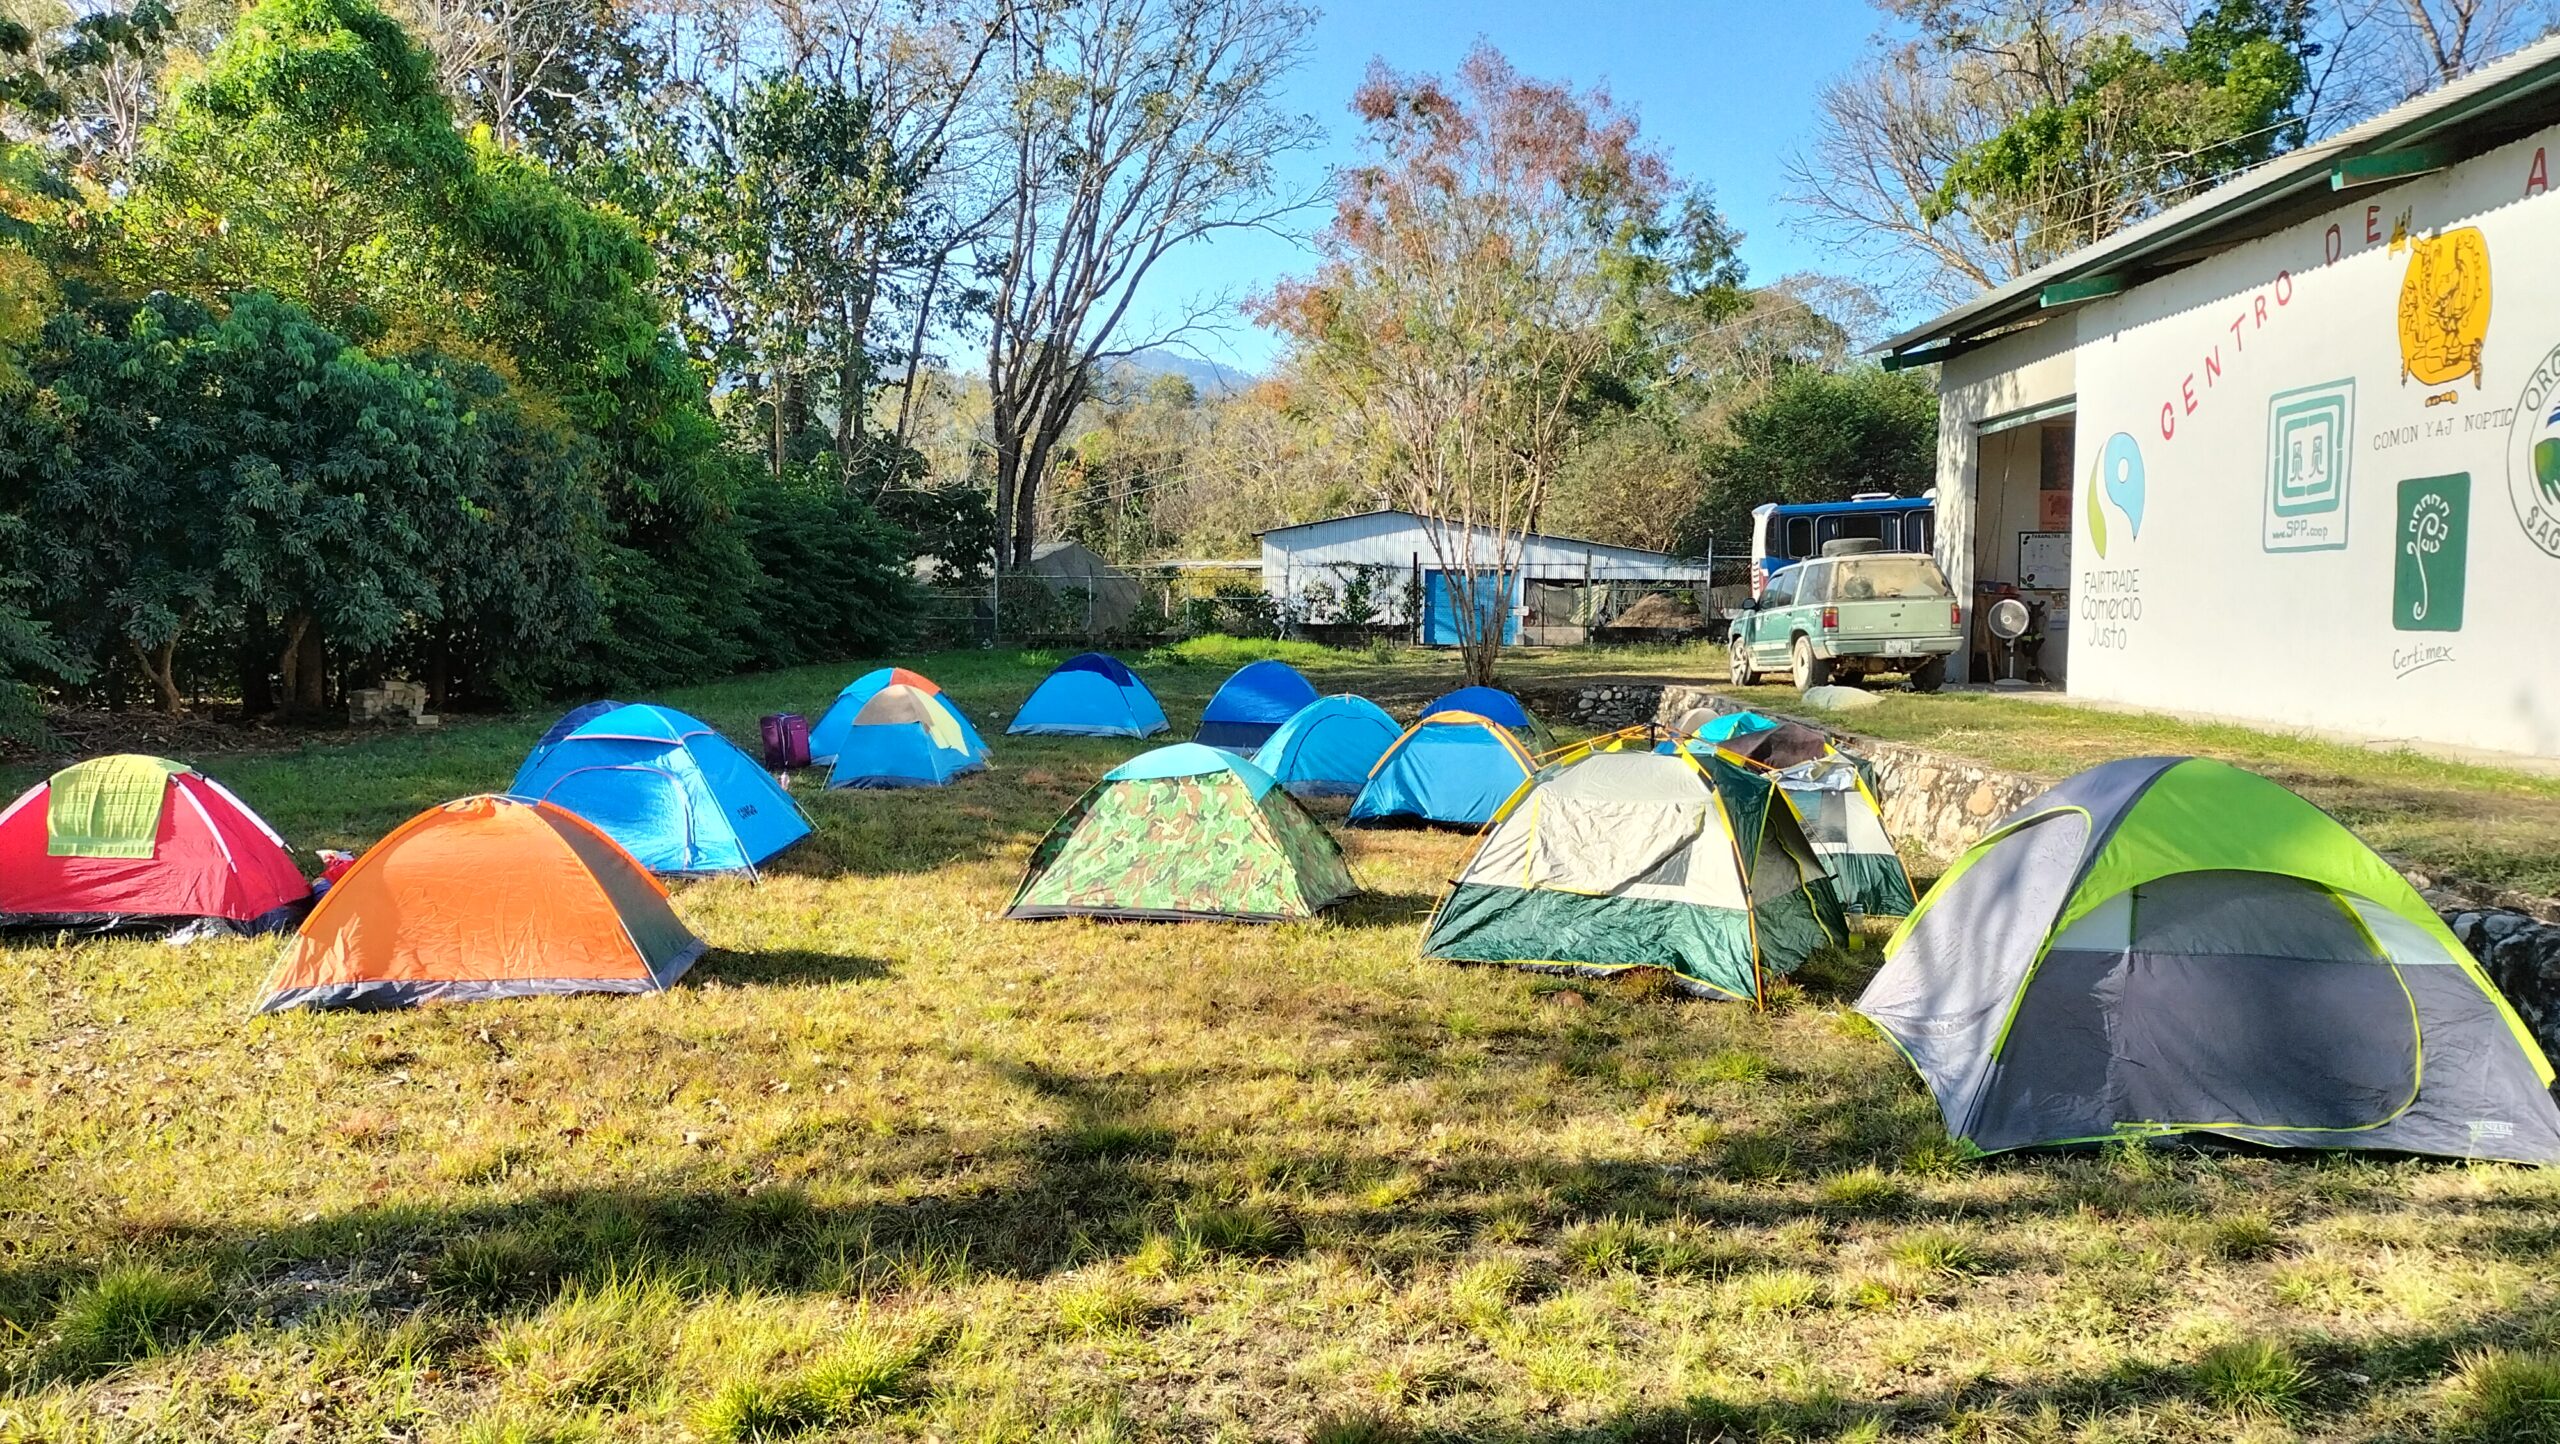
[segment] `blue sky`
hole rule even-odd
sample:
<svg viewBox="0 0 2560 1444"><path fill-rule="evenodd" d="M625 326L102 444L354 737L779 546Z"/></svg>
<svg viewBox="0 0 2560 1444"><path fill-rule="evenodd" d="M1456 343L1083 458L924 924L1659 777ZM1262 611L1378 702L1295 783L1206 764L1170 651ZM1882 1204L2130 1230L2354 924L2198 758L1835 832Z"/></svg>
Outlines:
<svg viewBox="0 0 2560 1444"><path fill-rule="evenodd" d="M1724 213L1746 236L1740 251L1754 284L1826 265L1821 246L1792 230L1780 198L1785 157L1806 145L1815 94L1826 80L1855 63L1884 20L1865 0L1786 0L1776 5L1715 0L1490 0L1464 5L1437 0L1332 4L1316 26L1311 54L1288 87L1287 108L1312 115L1330 136L1323 148L1293 160L1288 180L1299 189L1313 189L1330 169L1356 159L1356 127L1346 104L1373 56L1400 70L1449 74L1478 36L1491 41L1524 73L1585 88L1601 83L1638 115L1643 135L1666 152L1682 178L1710 182ZM1189 299L1249 294L1313 266L1310 252L1280 237L1242 232L1213 237L1164 258L1143 300L1163 315ZM1194 337L1191 349L1222 364L1260 372L1278 352L1277 339L1238 316L1219 335ZM1300 230L1320 228L1328 212L1315 208L1299 219Z"/></svg>

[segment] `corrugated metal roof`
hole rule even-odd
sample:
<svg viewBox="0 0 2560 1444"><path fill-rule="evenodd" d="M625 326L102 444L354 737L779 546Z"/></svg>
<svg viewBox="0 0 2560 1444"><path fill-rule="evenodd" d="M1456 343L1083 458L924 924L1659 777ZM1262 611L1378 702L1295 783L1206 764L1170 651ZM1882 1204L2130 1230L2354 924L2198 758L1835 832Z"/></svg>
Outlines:
<svg viewBox="0 0 2560 1444"><path fill-rule="evenodd" d="M2332 169L2341 161L2400 150L2440 137L2471 139L2473 155L2560 118L2560 35L2556 35L2319 143L2286 153L2102 241L2051 262L1889 340L1879 349L1914 365L1936 357L1908 353L1934 342L1962 342L2042 315L2042 291L2059 283L2142 269L2144 281L2195 262L2221 249L2303 219L2294 213L2312 193L2330 194Z"/></svg>
<svg viewBox="0 0 2560 1444"><path fill-rule="evenodd" d="M1337 525L1342 523L1380 517L1402 517L1421 523L1434 519L1402 508L1377 508L1369 511L1264 529L1253 534L1256 538ZM1556 542L1574 546L1594 547L1657 558L1670 562L1689 560L1654 550L1578 537L1533 531L1520 534L1524 541ZM1498 529L1482 524L1474 524L1477 530L1490 533ZM1442 519L1447 525L1466 525L1451 519Z"/></svg>

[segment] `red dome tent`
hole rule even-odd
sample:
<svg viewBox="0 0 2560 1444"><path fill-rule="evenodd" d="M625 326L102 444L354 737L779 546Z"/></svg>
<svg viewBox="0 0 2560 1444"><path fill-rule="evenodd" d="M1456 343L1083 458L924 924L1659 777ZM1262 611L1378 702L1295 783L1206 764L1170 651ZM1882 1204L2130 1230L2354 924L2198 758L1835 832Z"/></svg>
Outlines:
<svg viewBox="0 0 2560 1444"><path fill-rule="evenodd" d="M252 932L290 927L312 895L310 887L271 828L226 788L179 762L129 754L89 760L58 772L0 811L0 925L108 927L218 919Z"/></svg>

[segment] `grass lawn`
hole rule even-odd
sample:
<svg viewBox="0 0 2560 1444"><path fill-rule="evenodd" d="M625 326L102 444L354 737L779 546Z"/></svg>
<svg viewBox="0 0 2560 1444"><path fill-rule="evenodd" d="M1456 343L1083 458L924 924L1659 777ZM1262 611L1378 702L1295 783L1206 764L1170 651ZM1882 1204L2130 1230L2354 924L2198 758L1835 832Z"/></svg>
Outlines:
<svg viewBox="0 0 2560 1444"><path fill-rule="evenodd" d="M997 735L1042 668L1009 654L951 654L922 662L984 726L1000 769L945 791L808 796L820 832L763 881L686 885L677 905L716 949L671 994L249 1020L276 945L25 940L0 951L0 1439L511 1441L744 1439L1133 1440L2549 1440L2560 1436L2560 1175L2505 1167L2145 1150L1962 1163L1895 1050L1847 1012L1868 954L1824 957L1765 1012L1416 961L1417 924L1470 845L1451 833L1346 833L1365 896L1318 923L1265 928L996 922L1035 836L1131 744ZM359 846L430 802L503 784L540 722L526 719L220 763L215 770L301 846ZM666 697L742 737L762 710L817 710L853 667L742 679ZM1319 679L1418 700L1455 677L1389 658L1325 661ZM1182 731L1226 667L1149 670Z"/></svg>

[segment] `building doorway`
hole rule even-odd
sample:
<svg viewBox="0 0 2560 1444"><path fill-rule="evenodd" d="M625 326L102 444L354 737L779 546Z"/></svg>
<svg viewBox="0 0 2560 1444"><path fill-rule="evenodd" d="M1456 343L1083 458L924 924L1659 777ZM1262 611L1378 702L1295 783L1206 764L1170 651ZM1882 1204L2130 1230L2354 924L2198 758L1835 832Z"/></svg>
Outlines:
<svg viewBox="0 0 2560 1444"><path fill-rule="evenodd" d="M2076 431L2072 404L2066 402L1980 425L1974 493L1974 583L1968 676L2061 688L2067 677L2073 535L2071 504ZM2004 597L2015 597L2027 606L2031 620L2028 632L2013 645L1993 635L1988 624L1992 608Z"/></svg>

